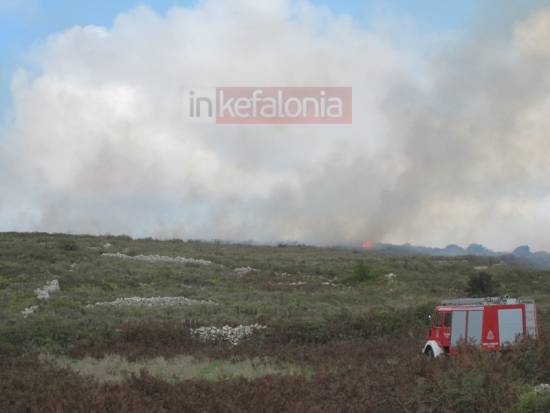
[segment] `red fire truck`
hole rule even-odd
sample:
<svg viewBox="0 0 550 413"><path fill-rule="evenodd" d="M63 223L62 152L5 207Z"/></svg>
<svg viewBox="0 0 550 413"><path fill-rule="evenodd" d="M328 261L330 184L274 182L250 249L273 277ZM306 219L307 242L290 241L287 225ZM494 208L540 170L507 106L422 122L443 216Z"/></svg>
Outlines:
<svg viewBox="0 0 550 413"><path fill-rule="evenodd" d="M479 346L486 349L499 350L504 347L515 343L521 338L527 336L534 338L539 336L539 327L534 300L517 299L506 297L468 298L444 301L435 307L434 315L431 320L432 325L422 352L429 357L437 357L443 354L455 354L458 350L458 344L463 343Z"/></svg>

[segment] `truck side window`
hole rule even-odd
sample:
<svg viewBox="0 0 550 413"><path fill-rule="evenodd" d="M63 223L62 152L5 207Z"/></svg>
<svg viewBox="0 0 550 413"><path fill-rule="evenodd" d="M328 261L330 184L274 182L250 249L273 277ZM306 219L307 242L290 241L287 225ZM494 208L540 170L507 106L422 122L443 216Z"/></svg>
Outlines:
<svg viewBox="0 0 550 413"><path fill-rule="evenodd" d="M435 317L434 324L435 327L441 327L442 325L443 313L438 311L438 312L435 313Z"/></svg>
<svg viewBox="0 0 550 413"><path fill-rule="evenodd" d="M452 323L452 312L447 312L445 315L444 322L444 326L447 327L451 327Z"/></svg>

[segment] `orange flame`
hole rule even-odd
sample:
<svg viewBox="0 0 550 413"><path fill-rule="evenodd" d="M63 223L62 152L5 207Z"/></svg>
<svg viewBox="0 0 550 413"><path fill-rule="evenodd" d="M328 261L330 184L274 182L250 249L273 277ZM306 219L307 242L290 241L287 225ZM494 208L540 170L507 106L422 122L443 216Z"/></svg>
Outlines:
<svg viewBox="0 0 550 413"><path fill-rule="evenodd" d="M370 249L374 246L374 242L369 240L370 241L366 241L362 243L362 248L365 249Z"/></svg>

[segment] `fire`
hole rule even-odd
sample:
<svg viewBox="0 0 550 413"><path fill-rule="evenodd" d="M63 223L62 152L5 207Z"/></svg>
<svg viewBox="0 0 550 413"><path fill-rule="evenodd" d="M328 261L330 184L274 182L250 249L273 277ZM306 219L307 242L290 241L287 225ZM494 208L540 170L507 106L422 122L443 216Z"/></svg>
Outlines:
<svg viewBox="0 0 550 413"><path fill-rule="evenodd" d="M365 249L370 249L374 246L374 242L369 240L370 241L366 241L362 243L362 248Z"/></svg>

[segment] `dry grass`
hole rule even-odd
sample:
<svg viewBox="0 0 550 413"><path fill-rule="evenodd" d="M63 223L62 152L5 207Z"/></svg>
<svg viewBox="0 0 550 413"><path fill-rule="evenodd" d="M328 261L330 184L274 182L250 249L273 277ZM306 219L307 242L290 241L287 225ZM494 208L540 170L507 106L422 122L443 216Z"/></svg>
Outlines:
<svg viewBox="0 0 550 413"><path fill-rule="evenodd" d="M297 366L311 366L316 372L311 375L268 375L252 379L237 376L220 380L205 380L209 375L203 371L203 378L171 382L154 376L154 371L143 369L123 380L100 381L65 366L38 360L30 356L13 358L0 356L0 412L130 412L134 413L169 412L332 412L396 412L459 413L548 412L548 410L519 409L520 404L532 405L546 400L531 400L534 387L549 381L549 361L550 337L545 335L540 340L526 343L506 352L494 353L465 348L459 356L429 361L419 354L417 343L403 339L374 343L347 342L300 345L296 344L257 346L257 354L269 354L271 360L276 359ZM155 359L128 364L124 359L107 357L98 374L116 376L120 370L129 370L129 366L161 366L161 375L170 374L168 364L187 366L201 360L221 379L228 373L220 375L215 361L221 358L169 358L160 363ZM230 364L241 373L254 365L253 347L218 347L219 353L226 352L221 365ZM79 367L88 372L97 368L96 363L81 359ZM238 359L245 363L233 363Z"/></svg>
<svg viewBox="0 0 550 413"><path fill-rule="evenodd" d="M265 358L256 358L240 360L228 360L200 359L187 355L182 355L171 358L158 357L133 361L129 361L120 355L108 355L100 359L89 357L81 359L49 355L42 355L41 360L54 365L59 368L72 370L80 375L92 378L100 382L111 383L124 381L134 376L138 376L144 372L154 378L165 382L172 383L188 380L199 379L213 381L235 378L255 379L266 376L289 376L312 375L310 369L299 367L289 363L271 361Z"/></svg>

